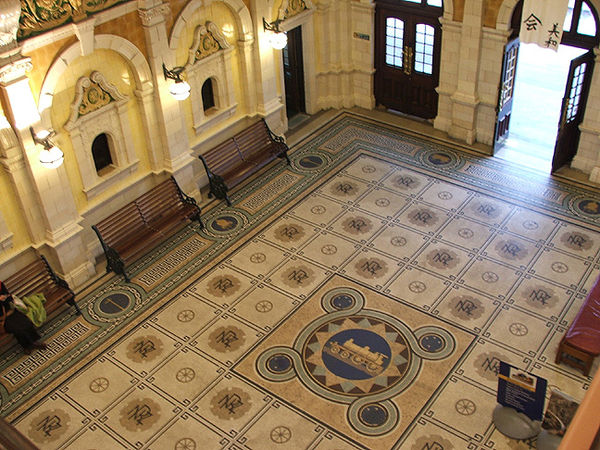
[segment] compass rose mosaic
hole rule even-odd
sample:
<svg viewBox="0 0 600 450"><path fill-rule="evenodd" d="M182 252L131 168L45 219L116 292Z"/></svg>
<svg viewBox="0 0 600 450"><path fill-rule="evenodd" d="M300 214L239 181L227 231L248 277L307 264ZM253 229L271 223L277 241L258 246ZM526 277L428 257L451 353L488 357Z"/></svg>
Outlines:
<svg viewBox="0 0 600 450"><path fill-rule="evenodd" d="M365 445L371 439L403 430L407 426L402 416L412 417L412 409L427 401L420 380L427 380L430 385L429 394L433 393L472 338L467 333L441 322L436 322L411 308L392 303L382 295L340 277L334 277L297 312L298 321L291 321L253 352L238 368L247 377L251 368L246 364L257 357L253 372L258 375L257 383L268 386L296 403L306 401L307 407L326 421L337 415L322 413L334 407L346 409L343 414L354 434L367 438ZM420 399L410 398L412 388L419 390ZM414 382L418 376L420 381L418 389ZM311 392L312 398L301 390Z"/></svg>

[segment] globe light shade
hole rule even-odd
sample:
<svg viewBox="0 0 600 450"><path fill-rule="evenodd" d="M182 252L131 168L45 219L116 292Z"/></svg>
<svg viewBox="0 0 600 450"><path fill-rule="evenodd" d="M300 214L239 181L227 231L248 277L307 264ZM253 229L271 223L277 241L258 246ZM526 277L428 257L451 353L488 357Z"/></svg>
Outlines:
<svg viewBox="0 0 600 450"><path fill-rule="evenodd" d="M190 95L191 86L185 81L179 81L174 83L170 86L169 91L174 98L179 101L184 100Z"/></svg>
<svg viewBox="0 0 600 450"><path fill-rule="evenodd" d="M270 45L275 49L280 50L287 46L287 34L283 32L271 32L269 38Z"/></svg>
<svg viewBox="0 0 600 450"><path fill-rule="evenodd" d="M45 149L41 151L39 158L40 162L44 167L52 169L57 168L63 164L64 158L63 152L56 146L52 146L51 148L47 150Z"/></svg>

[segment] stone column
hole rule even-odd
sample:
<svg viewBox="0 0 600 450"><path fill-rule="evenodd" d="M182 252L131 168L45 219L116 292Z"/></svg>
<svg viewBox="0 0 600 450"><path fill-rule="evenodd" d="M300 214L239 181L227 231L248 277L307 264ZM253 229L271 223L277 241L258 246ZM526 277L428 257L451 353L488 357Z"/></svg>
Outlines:
<svg viewBox="0 0 600 450"><path fill-rule="evenodd" d="M3 164L8 173L23 209L28 228L35 248L44 248L54 269L66 278L73 287L81 285L94 274L94 265L89 261L83 237L83 229L80 224L82 220L78 213L64 165L56 169L43 168L39 161L40 146L34 143L29 130L29 125L38 130L42 128L25 72L32 67L28 57L3 66L0 70L0 91L4 101L5 109L15 133L14 140L8 139L9 145L3 151L4 155Z"/></svg>
<svg viewBox="0 0 600 450"><path fill-rule="evenodd" d="M245 112L249 115L254 115L257 111L257 99L256 82L253 69L254 53L254 38L251 36L244 36L243 39L237 42L241 73L240 80L247 87L241 91L244 98L241 103L245 106Z"/></svg>
<svg viewBox="0 0 600 450"><path fill-rule="evenodd" d="M254 55L256 97L257 113L267 121L272 130L281 131L285 113L281 97L282 87L278 84L284 82L276 76L280 72L281 58L281 50L274 50L268 41L268 34L263 29L263 16L268 23L276 19L273 15L270 2L262 0L251 2L251 14L257 34L255 40L256 45Z"/></svg>
<svg viewBox="0 0 600 450"><path fill-rule="evenodd" d="M484 3L479 0L466 0L462 25L460 33L456 83L456 90L449 96L450 104L443 107L450 107L450 118L448 132L450 136L471 144L477 140L476 127L477 109L480 102L478 88L481 53L482 28L483 20L483 9ZM444 122L440 120L436 125L440 125ZM440 82L441 91L445 88ZM446 49L443 44L445 54Z"/></svg>
<svg viewBox="0 0 600 450"><path fill-rule="evenodd" d="M170 69L176 66L175 54L169 47L165 21L165 17L170 11L168 3L163 3L159 0L139 0L138 9L145 35L149 58L149 64L154 77L157 107L157 124L161 134L163 151L162 158L162 166L174 175L183 191L199 200L201 196L197 184L194 179L193 163L195 162L189 144L184 115L180 107L179 101L175 100L169 92L169 86L173 81L164 79L162 67L163 63Z"/></svg>

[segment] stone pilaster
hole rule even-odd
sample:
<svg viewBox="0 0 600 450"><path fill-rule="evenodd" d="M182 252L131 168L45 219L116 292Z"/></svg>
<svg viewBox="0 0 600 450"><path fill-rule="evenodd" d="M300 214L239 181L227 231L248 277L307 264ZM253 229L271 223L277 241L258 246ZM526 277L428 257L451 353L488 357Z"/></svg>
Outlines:
<svg viewBox="0 0 600 450"><path fill-rule="evenodd" d="M31 63L25 58L0 68L0 88L15 136L7 141L8 145L3 152L3 162L24 210L25 220L30 231L34 247L45 248L45 252L53 262L53 268L62 275L74 286L81 285L93 275L94 267L88 260L83 238L83 228L79 225L82 220L78 213L64 165L56 169L47 169L40 165L39 158L41 147L34 143L29 130L29 125L37 129L43 129L25 73Z"/></svg>
<svg viewBox="0 0 600 450"><path fill-rule="evenodd" d="M170 69L177 66L174 53L169 47L165 19L166 15L170 14L170 8L168 3L163 3L159 0L139 0L138 5L138 11L144 30L149 57L149 64L153 74L158 106L157 126L160 131L163 151L162 158L162 167L170 172L175 176L183 191L195 197L200 201L200 193L197 185L194 181L193 170L194 159L191 152L183 113L180 106L179 101L175 100L169 92L169 86L173 81L164 79L162 67L163 63ZM154 161L158 167L158 161Z"/></svg>

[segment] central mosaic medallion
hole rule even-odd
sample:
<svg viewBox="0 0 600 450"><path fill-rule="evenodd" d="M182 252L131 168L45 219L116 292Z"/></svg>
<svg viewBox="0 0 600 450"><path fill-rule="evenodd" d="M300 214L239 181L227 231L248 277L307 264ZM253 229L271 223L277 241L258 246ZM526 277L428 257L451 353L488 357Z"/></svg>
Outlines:
<svg viewBox="0 0 600 450"><path fill-rule="evenodd" d="M302 358L308 372L316 382L335 392L357 396L376 393L385 390L402 379L406 372L410 361L410 351L401 332L380 320L359 315L331 321L316 329L307 342L303 350ZM388 333L395 336L394 341L383 338Z"/></svg>
<svg viewBox="0 0 600 450"><path fill-rule="evenodd" d="M262 352L257 361L257 369L265 380L283 382L297 377L308 389L334 402L348 404L348 419L353 428L361 434L375 436L393 429L400 419L401 411L390 399L408 388L414 381L424 360L442 360L453 354L455 347L454 337L441 327L427 326L414 330L397 318L383 312L366 308L366 299L360 291L351 287L339 287L327 291L321 298L321 311L326 313L316 318L301 331L292 347L274 346Z"/></svg>
<svg viewBox="0 0 600 450"><path fill-rule="evenodd" d="M472 335L438 319L393 300L380 293L340 276L333 276L286 321L284 327L278 328L237 365L235 371L287 400L370 448L391 446L405 430L447 376L473 339ZM345 416L343 423L338 420Z"/></svg>

